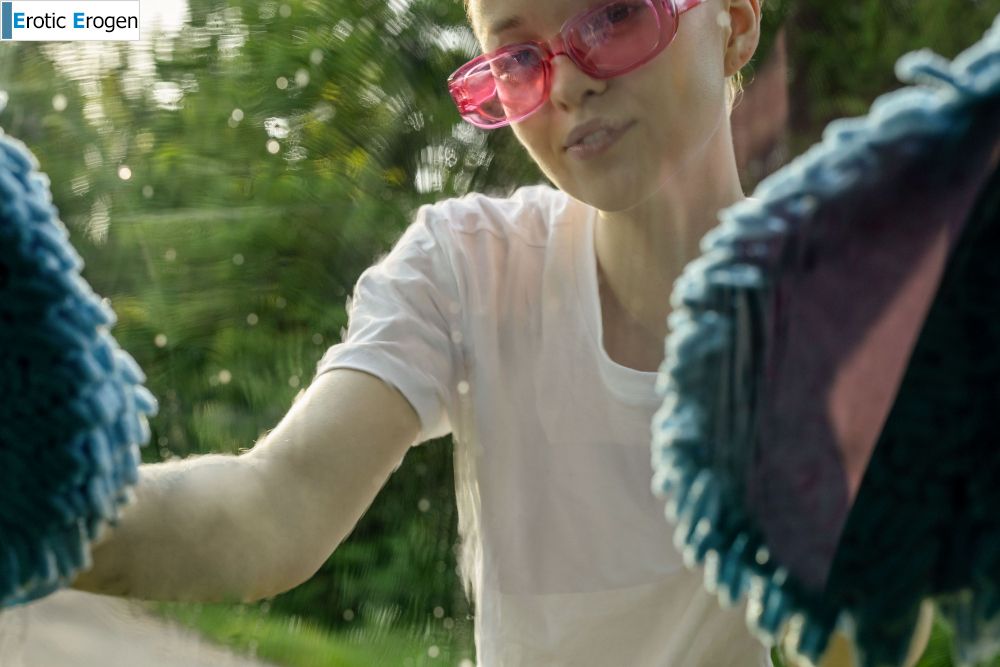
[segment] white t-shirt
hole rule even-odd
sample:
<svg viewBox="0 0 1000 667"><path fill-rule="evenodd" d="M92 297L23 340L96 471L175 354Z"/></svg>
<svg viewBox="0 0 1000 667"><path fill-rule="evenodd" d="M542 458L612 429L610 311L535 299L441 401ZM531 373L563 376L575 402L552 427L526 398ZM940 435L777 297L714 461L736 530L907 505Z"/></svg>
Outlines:
<svg viewBox="0 0 1000 667"><path fill-rule="evenodd" d="M523 187L508 199L473 194L420 207L414 221L389 254L362 274L355 289L346 341L330 348L318 364L318 374L337 367L364 370L397 387L413 406L422 422L417 443L452 432L455 444L456 490L463 547L462 570L475 603L475 637L479 664L485 667L517 666L744 667L770 664L766 650L748 633L741 608L725 609L702 589L702 573L686 570L673 544L662 501L651 494L651 419L660 402L654 392L655 373L633 370L610 359L603 346L593 235L596 210L549 186Z"/></svg>

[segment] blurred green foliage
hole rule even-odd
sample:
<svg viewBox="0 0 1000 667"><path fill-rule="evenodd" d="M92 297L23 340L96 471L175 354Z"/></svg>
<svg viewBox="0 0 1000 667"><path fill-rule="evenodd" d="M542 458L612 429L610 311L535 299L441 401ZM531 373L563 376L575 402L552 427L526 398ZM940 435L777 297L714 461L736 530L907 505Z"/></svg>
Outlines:
<svg viewBox="0 0 1000 667"><path fill-rule="evenodd" d="M926 48L950 59L979 39L1000 12L1000 0L860 0L848 3L825 2L821 0L765 0L764 9L780 14L786 12L791 113L790 132L792 155L799 154L818 138L818 132L834 118L863 115L874 98L901 86L894 73L894 62L906 52Z"/></svg>
<svg viewBox="0 0 1000 667"><path fill-rule="evenodd" d="M288 0L267 2L191 0L189 19L176 34L147 35L144 52L126 44L102 44L99 53L76 44L4 43L0 49L0 127L28 144L51 179L54 199L86 264L85 275L99 294L109 297L119 319L113 334L139 361L161 406L145 461L212 451L236 452L248 448L278 422L313 376L316 362L346 326L345 302L359 274L392 246L421 204L474 191L506 194L518 185L545 180L508 130L484 134L460 122L443 85L447 74L478 51L459 2L452 0ZM455 571L457 534L451 445L447 438L413 449L354 531L310 582L273 600L273 606L338 629L364 622L415 624L450 621L451 631L471 642L470 612ZM837 116L862 114L875 96L898 86L891 66L906 51L928 46L949 58L977 39L1000 10L1000 0L862 0L852 3L770 0L765 5L765 36L756 62L764 61L779 29L786 28L792 110L786 139L793 155L818 139L824 124Z"/></svg>
<svg viewBox="0 0 1000 667"><path fill-rule="evenodd" d="M370 667L374 665L409 665L413 667L472 664L474 646L454 638L447 630L415 627L380 627L361 634L354 631L333 632L317 623L299 616L273 614L263 605L243 605L164 603L149 603L148 608L155 613L162 614L195 630L203 637L224 645L235 653L252 656L285 667Z"/></svg>

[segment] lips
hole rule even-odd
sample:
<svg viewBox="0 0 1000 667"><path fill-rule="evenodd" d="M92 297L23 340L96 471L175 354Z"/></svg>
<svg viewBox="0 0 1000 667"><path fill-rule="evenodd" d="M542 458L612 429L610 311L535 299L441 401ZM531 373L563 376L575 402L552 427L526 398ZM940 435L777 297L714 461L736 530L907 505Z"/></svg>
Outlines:
<svg viewBox="0 0 1000 667"><path fill-rule="evenodd" d="M595 119L576 126L569 134L564 145L564 150L578 144L588 136L601 131L606 131L610 134L614 135L626 128L629 123L625 122L615 122L604 119Z"/></svg>

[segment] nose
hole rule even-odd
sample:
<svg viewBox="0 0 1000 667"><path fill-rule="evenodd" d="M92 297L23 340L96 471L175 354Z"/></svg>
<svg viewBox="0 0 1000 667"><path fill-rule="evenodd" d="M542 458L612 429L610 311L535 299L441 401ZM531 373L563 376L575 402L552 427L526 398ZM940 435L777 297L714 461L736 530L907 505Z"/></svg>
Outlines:
<svg viewBox="0 0 1000 667"><path fill-rule="evenodd" d="M550 101L562 111L568 111L583 104L588 97L602 93L608 86L608 80L594 79L580 69L565 52L560 51L551 60L551 75Z"/></svg>

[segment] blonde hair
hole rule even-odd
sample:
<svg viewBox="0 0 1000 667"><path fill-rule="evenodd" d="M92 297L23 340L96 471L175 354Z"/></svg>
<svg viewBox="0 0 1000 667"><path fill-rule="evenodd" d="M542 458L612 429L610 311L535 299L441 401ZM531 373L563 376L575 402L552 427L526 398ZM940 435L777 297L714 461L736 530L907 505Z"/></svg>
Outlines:
<svg viewBox="0 0 1000 667"><path fill-rule="evenodd" d="M737 72L727 79L727 106L730 114L741 99L743 92L743 77L742 70Z"/></svg>

